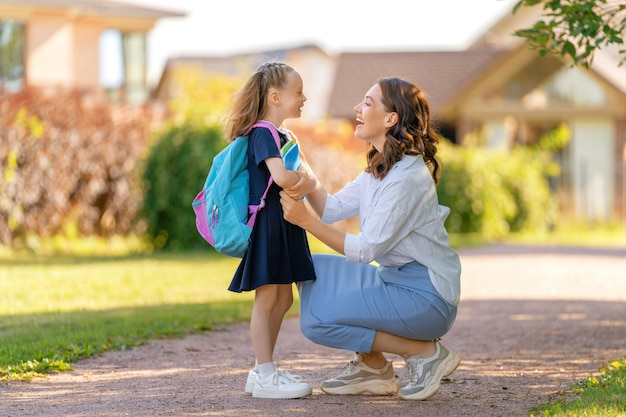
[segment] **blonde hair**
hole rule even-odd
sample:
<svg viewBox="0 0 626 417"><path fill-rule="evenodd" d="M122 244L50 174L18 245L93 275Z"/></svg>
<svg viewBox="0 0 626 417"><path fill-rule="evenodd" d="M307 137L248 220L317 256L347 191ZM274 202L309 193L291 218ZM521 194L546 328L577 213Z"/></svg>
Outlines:
<svg viewBox="0 0 626 417"><path fill-rule="evenodd" d="M265 116L267 95L271 89L283 89L287 84L289 74L296 71L293 67L281 62L271 61L260 65L250 77L237 95L234 102L227 121L225 132L227 138L233 140L239 136L243 135L249 127Z"/></svg>

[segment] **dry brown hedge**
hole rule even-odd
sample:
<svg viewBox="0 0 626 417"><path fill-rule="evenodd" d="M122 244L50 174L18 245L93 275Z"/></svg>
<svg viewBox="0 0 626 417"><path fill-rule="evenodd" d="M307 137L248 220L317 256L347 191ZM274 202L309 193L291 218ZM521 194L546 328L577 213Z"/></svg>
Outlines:
<svg viewBox="0 0 626 417"><path fill-rule="evenodd" d="M30 235L49 236L62 233L68 225L74 225L81 236L124 234L132 231L141 200L141 194L138 186L136 168L149 139L154 113L151 108L113 105L103 97L62 90L48 92L29 87L21 93L0 96L0 244L11 247L17 239Z"/></svg>

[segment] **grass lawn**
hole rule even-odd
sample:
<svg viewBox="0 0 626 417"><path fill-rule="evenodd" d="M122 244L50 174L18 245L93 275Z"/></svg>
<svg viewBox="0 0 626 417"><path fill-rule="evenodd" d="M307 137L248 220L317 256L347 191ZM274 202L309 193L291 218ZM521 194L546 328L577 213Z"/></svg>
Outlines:
<svg viewBox="0 0 626 417"><path fill-rule="evenodd" d="M0 379L27 379L41 372L71 369L70 362L111 349L123 349L140 344L153 337L170 337L210 329L214 326L249 319L253 293L236 294L226 290L239 260L211 254L161 254L152 256L115 257L43 258L22 257L0 260Z"/></svg>

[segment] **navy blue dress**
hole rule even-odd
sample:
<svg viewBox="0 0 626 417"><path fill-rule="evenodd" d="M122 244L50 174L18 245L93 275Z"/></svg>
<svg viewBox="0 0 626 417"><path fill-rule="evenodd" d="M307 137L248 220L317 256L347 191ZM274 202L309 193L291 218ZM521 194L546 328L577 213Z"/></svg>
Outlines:
<svg viewBox="0 0 626 417"><path fill-rule="evenodd" d="M251 234L251 242L234 276L228 289L234 292L250 291L267 284L287 284L315 279L315 272L306 234L303 229L284 220L279 193L281 189L277 184L273 183L266 197L265 207L258 212L256 221ZM265 190L270 174L264 160L270 157L280 157L280 153L268 128L254 128L249 136L248 153L248 167L250 178L250 204L258 204ZM279 133L282 147L288 140L286 135Z"/></svg>

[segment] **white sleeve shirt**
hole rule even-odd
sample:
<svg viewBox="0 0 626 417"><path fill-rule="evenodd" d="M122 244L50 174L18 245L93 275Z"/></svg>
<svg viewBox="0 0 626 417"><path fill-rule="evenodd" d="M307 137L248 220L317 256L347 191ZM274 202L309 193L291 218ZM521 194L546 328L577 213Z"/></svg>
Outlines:
<svg viewBox="0 0 626 417"><path fill-rule="evenodd" d="M417 261L428 268L432 283L439 292L450 304L458 305L460 294L460 281L461 267L458 255L450 246L449 239L444 223L450 211L449 208L439 205L435 184L430 173L421 156L405 156L398 161L383 180L378 180L368 173L362 172L357 178L335 194L327 197L322 219L326 223L332 223L359 215L361 231L357 234L346 234L344 247L347 262L369 263L375 261L384 266L398 266Z"/></svg>

